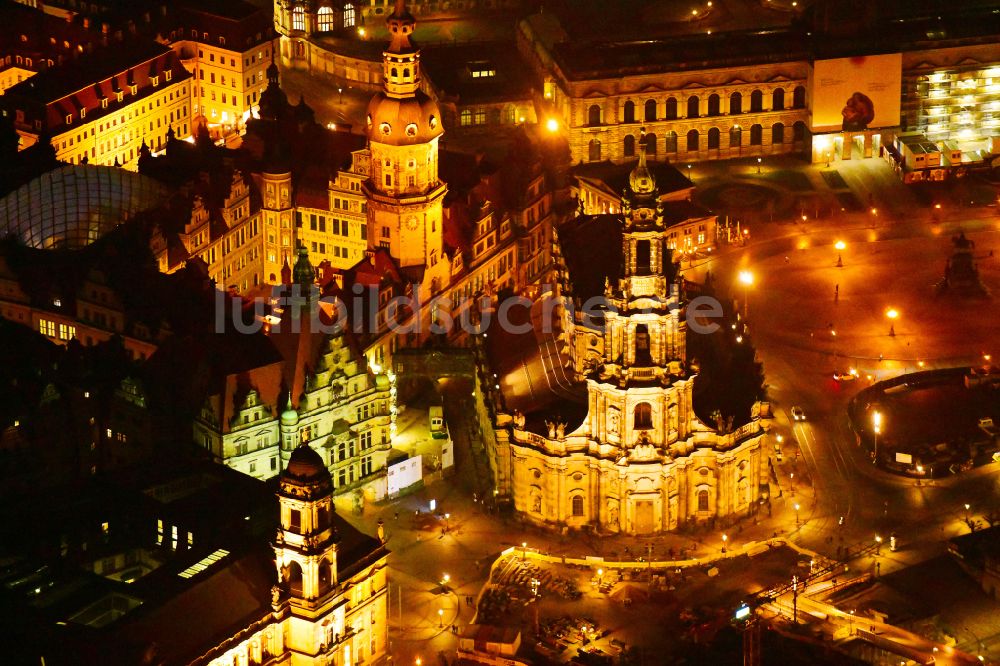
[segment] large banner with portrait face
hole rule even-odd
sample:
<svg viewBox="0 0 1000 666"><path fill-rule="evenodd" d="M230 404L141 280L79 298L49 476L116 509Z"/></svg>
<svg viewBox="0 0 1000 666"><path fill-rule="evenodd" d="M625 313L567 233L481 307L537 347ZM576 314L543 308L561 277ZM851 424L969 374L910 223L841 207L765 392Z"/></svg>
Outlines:
<svg viewBox="0 0 1000 666"><path fill-rule="evenodd" d="M883 55L851 57L815 61L810 71L810 83L812 119L812 132L817 133L839 131L862 131L866 129L898 126L900 122L902 64L901 53Z"/></svg>

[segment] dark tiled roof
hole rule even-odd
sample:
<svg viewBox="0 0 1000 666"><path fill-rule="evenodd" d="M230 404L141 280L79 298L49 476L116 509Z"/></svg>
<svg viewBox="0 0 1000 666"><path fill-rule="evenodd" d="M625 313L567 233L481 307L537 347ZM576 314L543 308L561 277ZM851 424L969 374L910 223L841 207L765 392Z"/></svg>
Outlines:
<svg viewBox="0 0 1000 666"><path fill-rule="evenodd" d="M421 61L435 87L447 98L455 97L460 105L480 103L522 100L530 97L533 90L539 87L532 70L522 59L515 44L506 42L464 44L455 46L443 45L427 45L421 51ZM494 77L473 78L470 71L470 63L482 63L484 67L495 71Z"/></svg>
<svg viewBox="0 0 1000 666"><path fill-rule="evenodd" d="M7 95L25 98L43 104L50 103L119 74L148 61L172 52L169 47L150 40L136 39L120 42L115 42L84 56L80 56L61 65L47 70L8 89Z"/></svg>
<svg viewBox="0 0 1000 666"><path fill-rule="evenodd" d="M591 216L580 216L568 221L558 228L559 245L568 271L574 296L583 301L595 296L603 296L606 279L613 284L620 278L623 260L622 237L622 219L620 215L603 214Z"/></svg>

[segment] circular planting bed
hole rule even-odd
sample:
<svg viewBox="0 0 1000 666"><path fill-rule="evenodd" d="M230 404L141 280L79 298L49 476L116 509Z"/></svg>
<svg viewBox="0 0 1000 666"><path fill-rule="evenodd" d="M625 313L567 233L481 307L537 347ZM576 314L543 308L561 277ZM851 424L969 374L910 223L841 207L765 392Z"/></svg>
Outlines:
<svg viewBox="0 0 1000 666"><path fill-rule="evenodd" d="M849 417L858 442L873 456L877 448L878 465L890 471L917 477L947 476L991 461L1000 444L994 424L1000 425L1000 370L989 373L969 368L952 368L908 374L878 383L861 391L849 404Z"/></svg>

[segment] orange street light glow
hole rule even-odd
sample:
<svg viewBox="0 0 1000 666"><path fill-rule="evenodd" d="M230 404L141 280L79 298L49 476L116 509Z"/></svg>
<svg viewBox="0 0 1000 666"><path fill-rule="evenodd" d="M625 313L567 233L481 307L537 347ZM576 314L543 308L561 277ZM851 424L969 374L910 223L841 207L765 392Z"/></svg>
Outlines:
<svg viewBox="0 0 1000 666"><path fill-rule="evenodd" d="M899 311L894 308L889 308L886 312L887 319L896 320L899 316Z"/></svg>
<svg viewBox="0 0 1000 666"><path fill-rule="evenodd" d="M558 121L554 118L549 118L546 122L546 127L548 131L553 133L558 131L559 127Z"/></svg>

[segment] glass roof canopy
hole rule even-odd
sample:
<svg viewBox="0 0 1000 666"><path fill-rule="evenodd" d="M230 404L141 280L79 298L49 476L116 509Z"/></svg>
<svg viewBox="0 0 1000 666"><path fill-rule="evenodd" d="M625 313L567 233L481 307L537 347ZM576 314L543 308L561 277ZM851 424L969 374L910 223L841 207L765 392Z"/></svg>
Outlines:
<svg viewBox="0 0 1000 666"><path fill-rule="evenodd" d="M0 236L15 235L28 246L41 249L54 248L79 249L89 244L134 215L158 205L167 195L166 188L157 181L130 171L110 166L86 165L67 165L47 173L24 185L0 200Z"/></svg>

